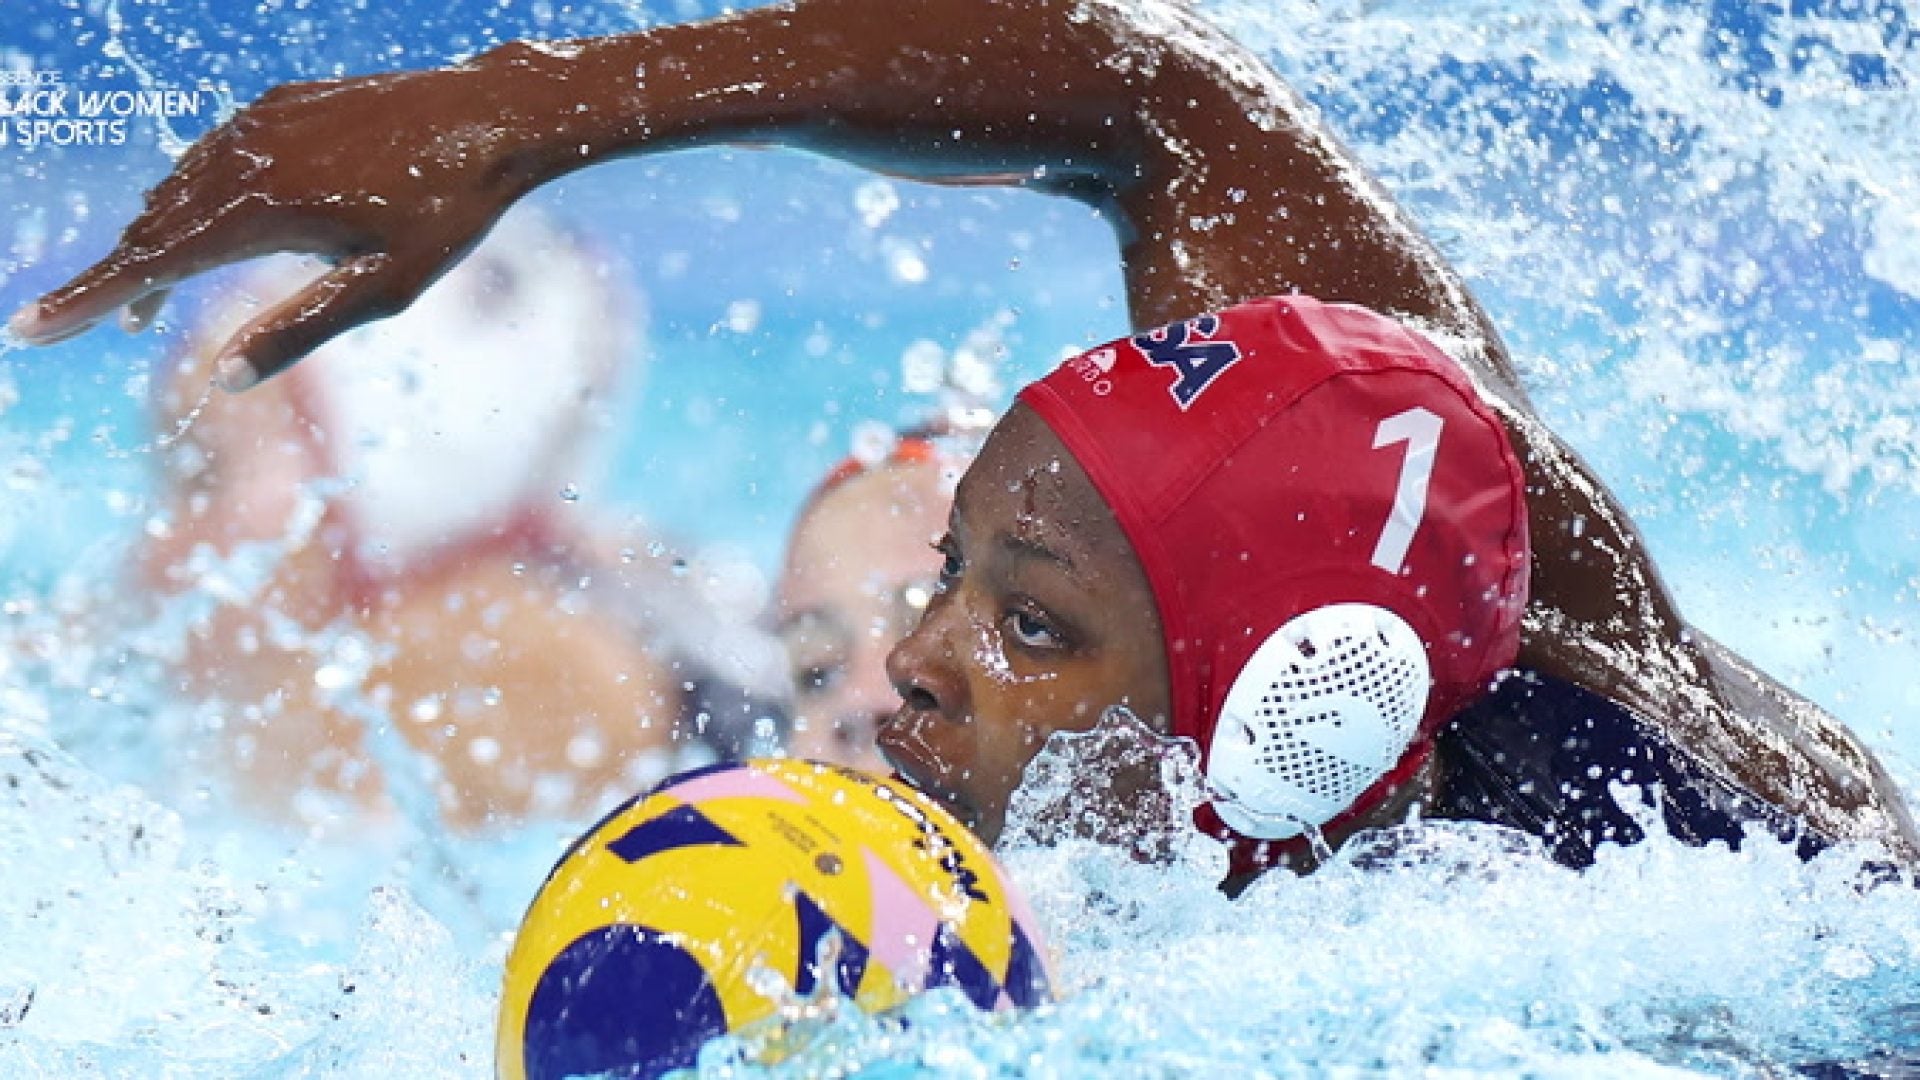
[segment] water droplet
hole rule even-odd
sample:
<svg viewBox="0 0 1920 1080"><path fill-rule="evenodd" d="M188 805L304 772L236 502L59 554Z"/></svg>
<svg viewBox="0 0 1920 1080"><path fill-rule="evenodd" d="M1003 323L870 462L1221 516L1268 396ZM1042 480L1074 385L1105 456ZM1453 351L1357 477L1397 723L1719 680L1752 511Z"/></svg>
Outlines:
<svg viewBox="0 0 1920 1080"><path fill-rule="evenodd" d="M605 755L605 745L597 732L588 731L577 734L567 742L565 752L568 762L576 768L583 769L591 768L601 763Z"/></svg>
<svg viewBox="0 0 1920 1080"><path fill-rule="evenodd" d="M480 736L473 739L468 746L468 756L477 764L485 766L495 764L501 758L501 746L497 740L488 736Z"/></svg>

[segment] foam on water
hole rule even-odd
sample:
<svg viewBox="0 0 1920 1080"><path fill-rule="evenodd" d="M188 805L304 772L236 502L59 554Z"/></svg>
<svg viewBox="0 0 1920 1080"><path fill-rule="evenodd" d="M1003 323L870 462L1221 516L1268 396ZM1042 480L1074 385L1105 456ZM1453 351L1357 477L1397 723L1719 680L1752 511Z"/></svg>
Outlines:
<svg viewBox="0 0 1920 1080"><path fill-rule="evenodd" d="M889 1075L922 1069L945 1075L1144 1075L1229 1066L1297 1076L1345 1070L1520 1070L1533 1075L1751 1075L1792 1063L1920 1053L1920 890L1869 886L1857 852L1836 851L1803 865L1788 848L1756 836L1740 852L1682 847L1649 822L1654 838L1634 849L1607 850L1585 874L1554 866L1528 841L1497 829L1449 824L1411 825L1353 843L1314 877L1264 879L1235 903L1213 889L1221 861L1197 845L1168 868L1086 841L1014 846L1005 856L1048 930L1063 980L1061 1004L1028 1015L981 1015L956 994L935 994L888 1019L841 1010L819 1025L803 1053L773 1069L751 1068L710 1047L702 1075ZM365 875L342 850L238 851L262 839L231 832L212 850L187 840L179 815L88 772L23 724L0 739L0 853L9 865L47 868L0 885L0 926L13 946L0 966L0 1065L8 1075L478 1075L487 1060L500 939L456 937L393 884L351 894ZM1016 813L1069 805L1112 756L1111 740L1094 746L1057 743Z"/></svg>
<svg viewBox="0 0 1920 1080"><path fill-rule="evenodd" d="M1825 0L1781 10L1690 4L1214 0L1201 6L1288 76L1472 277L1551 422L1587 454L1635 511L1690 616L1850 721L1912 792L1920 775L1920 628L1920 142L1920 11L1904 0ZM1192 839L1155 851L1171 868L1058 832L1101 756L1069 744L1043 761L1016 814L1008 861L1049 930L1065 988L1060 1004L1034 1013L983 1015L949 993L930 994L893 1018L834 1013L795 1059L763 1071L714 1046L700 1070L711 1075L1290 1075L1493 1072L1563 1076L1765 1075L1798 1063L1920 1054L1920 889L1864 886L1860 852L1833 851L1806 865L1763 836L1736 851L1685 848L1660 832L1576 875L1493 828L1422 823L1352 846L1312 878L1272 877L1231 903L1214 890L1219 851ZM110 617L115 534L150 526L141 482L108 450L152 441L131 410L149 347L103 333L39 355L0 349L0 546L49 575L9 570L0 590L0 1076L483 1076L504 935L576 824L547 822L495 839L450 840L433 832L430 814L350 836L303 836L235 814L219 782L194 768L205 706L168 695L162 663L206 607L243 599L270 551L207 567L206 592L128 627ZM968 237L1007 278L989 283L943 226L975 205L808 164L769 174L735 162L696 175L684 220L635 194L672 174L627 172L605 189L570 186L564 204L649 252L657 300L713 288L698 252L817 224L802 242L845 247L833 275L806 257L655 319L694 344L728 330L701 360L754 349L790 329L817 387L857 385L865 396L796 406L805 380L757 377L706 398L655 380L677 415L797 419L800 429L897 407L885 384L831 382L899 306L923 313L990 292L942 338L919 326L899 342L955 341L995 311L1020 312L1005 340L1047 362L1061 342L1120 333L1113 280L1046 257L1046 217ZM120 0L107 22L82 4L49 3L44 22L113 42L144 79L177 86L208 77L244 100L279 79L436 62L505 37L600 30L693 14L693 6L447 4L444 11L208 15L195 4ZM8 306L81 264L161 166L130 149L122 155L21 157L0 188L10 222L0 265ZM702 514L765 497L692 471ZM785 206L755 203L736 175L817 185ZM0 61L29 66L46 44L9 26ZM657 252L630 221L652 213L683 233ZM736 448L720 422L689 421L716 460ZM269 49L250 37L261 18L283 20ZM1035 327L1052 303L1077 312ZM169 148L188 131L144 133Z"/></svg>
<svg viewBox="0 0 1920 1080"><path fill-rule="evenodd" d="M1874 852L1838 851L1803 865L1790 848L1757 836L1737 852L1684 847L1643 814L1652 839L1637 849L1605 851L1594 869L1579 874L1553 864L1529 838L1497 828L1451 823L1411 824L1358 837L1313 877L1269 876L1233 902L1214 889L1225 860L1195 844L1162 863L1079 839L1041 845L1016 839L1003 855L1048 927L1066 984L1059 1005L1021 1016L979 1014L956 993L930 995L893 1018L834 1012L809 1033L805 1051L771 1069L746 1065L728 1040L709 1047L700 1075L885 1075L921 1069L944 1075L1166 1075L1245 1068L1259 1075L1506 1072L1556 1076L1767 1075L1769 1070L1920 1050L1920 1007L1910 992L1920 971L1920 891L1875 882L1860 863ZM1136 756L1165 762L1166 749L1124 726L1084 739L1055 739L1016 805L1010 829L1049 834L1133 742ZM1199 788L1177 767L1173 802L1189 810Z"/></svg>
<svg viewBox="0 0 1920 1080"><path fill-rule="evenodd" d="M267 1068L284 1075L474 1075L490 1060L492 971L476 972L475 957L399 888L341 889L334 881L364 883L345 850L319 852L262 843L265 838L236 833L209 845L188 842L180 815L82 768L43 736L10 722L0 729L0 857L13 869L0 888L0 935L10 944L0 966L0 1072L10 1076L159 1075L241 1075ZM225 863L249 867L238 876ZM335 952L350 937L351 952Z"/></svg>

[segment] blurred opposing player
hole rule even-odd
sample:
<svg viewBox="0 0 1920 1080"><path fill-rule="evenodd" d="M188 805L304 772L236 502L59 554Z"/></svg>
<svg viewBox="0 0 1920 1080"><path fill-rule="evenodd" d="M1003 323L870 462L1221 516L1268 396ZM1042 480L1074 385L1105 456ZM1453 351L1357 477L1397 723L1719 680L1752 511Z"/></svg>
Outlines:
<svg viewBox="0 0 1920 1080"><path fill-rule="evenodd" d="M946 455L928 438L912 435L900 437L883 459L869 464L853 456L829 473L804 507L791 536L779 588L779 630L793 674L793 726L787 747L794 756L836 761L872 771L888 770L873 741L877 726L897 710L899 699L886 672L885 658L895 643L918 622L938 584L930 566L932 546L944 532L953 489L965 461Z"/></svg>
<svg viewBox="0 0 1920 1080"><path fill-rule="evenodd" d="M918 623L938 588L936 545L945 531L955 488L995 418L991 405L1001 394L1000 366L1008 351L1004 336L1015 320L1012 312L1001 312L979 325L951 352L925 340L902 355L902 389L933 395L938 404L923 421L901 432L875 420L855 427L852 452L828 471L805 500L790 532L776 596L777 631L789 665L792 720L786 749L796 757L833 761L872 771L891 771L873 743L878 726L895 713L900 700L885 667L888 651Z"/></svg>
<svg viewBox="0 0 1920 1080"><path fill-rule="evenodd" d="M181 659L181 685L216 712L222 750L255 802L325 814L331 794L371 807L386 806L389 786L368 758L364 725L390 723L427 762L441 813L461 827L535 812L583 812L605 793L668 771L685 678L608 595L607 581L630 570L595 553L624 545L595 537L574 504L591 474L592 432L634 347L639 313L616 268L534 213L520 211L405 315L339 338L291 378L247 398L207 394L209 348L314 271L286 262L247 277L203 314L159 399L163 430L198 410L163 462L169 526L139 553L145 582L167 594L198 590L219 600L198 624Z"/></svg>

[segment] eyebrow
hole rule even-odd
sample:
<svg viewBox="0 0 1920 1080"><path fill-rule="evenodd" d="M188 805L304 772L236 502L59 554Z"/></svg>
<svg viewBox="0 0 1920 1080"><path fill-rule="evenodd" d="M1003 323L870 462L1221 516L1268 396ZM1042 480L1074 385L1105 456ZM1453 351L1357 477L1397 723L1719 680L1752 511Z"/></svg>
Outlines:
<svg viewBox="0 0 1920 1080"><path fill-rule="evenodd" d="M1014 556L1054 563L1072 575L1078 576L1078 567L1070 556L1038 539L1013 532L1003 532L996 539L1000 549ZM963 482L956 490L948 520L948 533L958 536L962 531L961 524L965 517L961 507L969 501L967 485Z"/></svg>
<svg viewBox="0 0 1920 1080"><path fill-rule="evenodd" d="M1038 559L1058 564L1070 574L1077 574L1077 568L1073 560L1065 553L1057 550L1036 539L1012 533L1004 533L999 536L998 541L1000 547L1011 554L1022 557Z"/></svg>
<svg viewBox="0 0 1920 1080"><path fill-rule="evenodd" d="M824 608L814 607L795 612L779 620L774 629L775 634L783 638L796 632L822 632L834 635L842 643L853 638L853 632L844 619Z"/></svg>

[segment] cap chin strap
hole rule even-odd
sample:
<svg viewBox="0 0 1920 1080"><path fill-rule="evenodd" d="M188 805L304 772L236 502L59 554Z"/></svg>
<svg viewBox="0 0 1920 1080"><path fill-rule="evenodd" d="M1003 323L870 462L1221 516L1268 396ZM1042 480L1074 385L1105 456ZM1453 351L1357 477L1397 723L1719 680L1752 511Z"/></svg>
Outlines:
<svg viewBox="0 0 1920 1080"><path fill-rule="evenodd" d="M1320 607L1297 616L1270 635L1244 665L1228 692L1208 749L1206 777L1219 794L1213 805L1222 822L1241 834L1259 840L1287 840L1334 819L1396 765L1416 737L1431 685L1429 662L1419 636L1406 621L1387 609L1359 602Z"/></svg>

